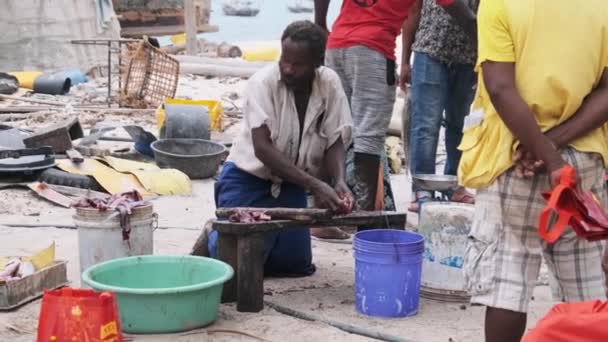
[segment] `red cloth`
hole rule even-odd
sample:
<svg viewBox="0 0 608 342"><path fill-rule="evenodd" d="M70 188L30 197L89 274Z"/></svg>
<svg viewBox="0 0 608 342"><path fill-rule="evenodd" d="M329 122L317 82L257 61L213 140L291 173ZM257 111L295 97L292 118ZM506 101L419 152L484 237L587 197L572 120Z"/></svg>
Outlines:
<svg viewBox="0 0 608 342"><path fill-rule="evenodd" d="M328 40L327 48L346 48L358 45L362 45L381 53L391 60L395 60L396 38L400 33L403 22L407 17L414 0L343 0L340 13L334 24ZM446 6L451 4L456 0L435 0L439 5Z"/></svg>
<svg viewBox="0 0 608 342"><path fill-rule="evenodd" d="M608 302L602 302L597 300L593 301L572 303L567 303L555 305L547 315L523 338L522 342L587 342L608 341Z"/></svg>

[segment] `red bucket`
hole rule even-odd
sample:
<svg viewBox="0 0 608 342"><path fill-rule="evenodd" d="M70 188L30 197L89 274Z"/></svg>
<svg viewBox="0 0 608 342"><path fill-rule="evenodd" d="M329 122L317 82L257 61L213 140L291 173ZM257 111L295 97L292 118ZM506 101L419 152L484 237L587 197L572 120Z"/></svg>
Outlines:
<svg viewBox="0 0 608 342"><path fill-rule="evenodd" d="M91 290L66 288L58 290L45 291L42 302L39 320L37 342L75 342L79 341L100 342L122 342L123 340L115 294L108 292L98 292Z"/></svg>

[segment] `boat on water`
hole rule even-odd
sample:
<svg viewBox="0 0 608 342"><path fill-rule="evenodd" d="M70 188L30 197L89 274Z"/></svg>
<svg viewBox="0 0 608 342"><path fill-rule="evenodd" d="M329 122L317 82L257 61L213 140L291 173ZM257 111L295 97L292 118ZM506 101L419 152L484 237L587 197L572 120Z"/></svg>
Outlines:
<svg viewBox="0 0 608 342"><path fill-rule="evenodd" d="M314 0L292 0L287 2L287 7L290 12L295 13L312 13L314 10Z"/></svg>
<svg viewBox="0 0 608 342"><path fill-rule="evenodd" d="M222 4L222 9L224 14L228 16L240 16L249 17L256 16L260 11L260 6L259 2L250 0L224 0Z"/></svg>

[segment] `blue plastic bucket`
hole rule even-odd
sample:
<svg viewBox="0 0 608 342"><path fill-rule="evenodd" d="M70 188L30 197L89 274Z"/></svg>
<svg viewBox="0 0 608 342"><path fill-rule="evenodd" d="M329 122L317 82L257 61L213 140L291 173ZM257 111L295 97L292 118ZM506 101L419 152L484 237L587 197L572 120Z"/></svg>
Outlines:
<svg viewBox="0 0 608 342"><path fill-rule="evenodd" d="M414 315L418 313L422 265L424 249L424 238L421 234L398 230L367 230L356 234L354 240L356 310L362 314L379 317L404 317Z"/></svg>

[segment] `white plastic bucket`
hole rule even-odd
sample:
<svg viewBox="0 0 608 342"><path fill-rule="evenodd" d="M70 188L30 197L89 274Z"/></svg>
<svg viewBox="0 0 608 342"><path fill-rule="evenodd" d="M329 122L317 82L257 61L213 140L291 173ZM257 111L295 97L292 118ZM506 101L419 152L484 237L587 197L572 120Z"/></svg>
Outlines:
<svg viewBox="0 0 608 342"><path fill-rule="evenodd" d="M154 212L151 204L145 206L134 208L130 217L131 230L128 241L123 240L120 216L116 215L108 220L109 216L116 213L115 211L100 211L96 209L89 209L77 208L73 220L78 230L78 238L80 269L81 274L89 267L102 262L123 257L153 254L153 232L157 225L157 216Z"/></svg>
<svg viewBox="0 0 608 342"><path fill-rule="evenodd" d="M466 246L474 214L474 205L446 202L430 202L422 204L418 232L424 236L426 242L422 266L421 296L428 298L454 302L467 302L470 298L465 286L463 270L462 270Z"/></svg>

